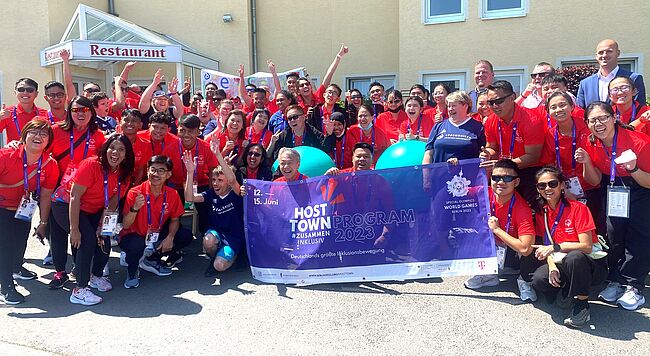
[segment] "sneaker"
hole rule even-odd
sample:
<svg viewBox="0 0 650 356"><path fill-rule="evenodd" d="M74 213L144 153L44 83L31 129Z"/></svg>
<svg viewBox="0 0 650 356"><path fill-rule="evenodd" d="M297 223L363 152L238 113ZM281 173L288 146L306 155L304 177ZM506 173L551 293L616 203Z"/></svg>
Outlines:
<svg viewBox="0 0 650 356"><path fill-rule="evenodd" d="M69 278L66 272L62 271L63 272L56 272L52 281L48 284L48 288L51 289L59 289L63 287L65 283L69 280Z"/></svg>
<svg viewBox="0 0 650 356"><path fill-rule="evenodd" d="M19 304L25 301L25 297L13 288L10 288L1 292L0 293L0 300L6 304L7 305L14 305Z"/></svg>
<svg viewBox="0 0 650 356"><path fill-rule="evenodd" d="M51 252L48 252L48 253L43 259L42 263L44 266L53 265L53 259L51 255Z"/></svg>
<svg viewBox="0 0 650 356"><path fill-rule="evenodd" d="M172 270L165 266L161 262L157 261L150 261L145 258L139 263L139 267L144 270L150 272L159 276L167 276L172 274Z"/></svg>
<svg viewBox="0 0 650 356"><path fill-rule="evenodd" d="M134 277L128 276L124 283L124 287L127 289L136 288L139 286L139 270Z"/></svg>
<svg viewBox="0 0 650 356"><path fill-rule="evenodd" d="M76 304L80 304L88 306L97 304L102 302L102 298L94 294L88 287L84 288L80 288L76 287L78 288L74 288L69 299L71 303Z"/></svg>
<svg viewBox="0 0 650 356"><path fill-rule="evenodd" d="M13 277L14 279L27 280L32 280L37 278L37 274L28 270L24 267L21 267L18 271L13 273Z"/></svg>
<svg viewBox="0 0 650 356"><path fill-rule="evenodd" d="M601 299L608 302L614 302L618 300L625 292L625 288L620 283L616 282L610 282L605 289L600 292L598 296Z"/></svg>
<svg viewBox="0 0 650 356"><path fill-rule="evenodd" d="M126 261L126 253L123 251L120 252L119 264L124 267L128 267L128 263Z"/></svg>
<svg viewBox="0 0 650 356"><path fill-rule="evenodd" d="M484 287L493 286L497 286L500 282L500 281L497 275L478 275L472 277L465 282L464 286L469 289L479 289Z"/></svg>
<svg viewBox="0 0 650 356"><path fill-rule="evenodd" d="M181 253L177 252L176 252L169 255L166 260L165 263L166 266L171 269L179 264L183 261L183 257Z"/></svg>
<svg viewBox="0 0 650 356"><path fill-rule="evenodd" d="M571 297L567 296L564 295L564 291L560 290L557 295L556 298L555 303L559 308L564 309L570 309L575 299Z"/></svg>
<svg viewBox="0 0 650 356"><path fill-rule="evenodd" d="M564 321L564 325L570 327L578 329L582 328L587 325L590 320L590 314L588 304L586 300L582 304L580 300L575 302L572 312Z"/></svg>
<svg viewBox="0 0 650 356"><path fill-rule="evenodd" d="M112 289L112 285L108 279L107 277L97 277L91 274L89 285L90 288L94 288L101 292L106 292L111 290Z"/></svg>
<svg viewBox="0 0 650 356"><path fill-rule="evenodd" d="M624 293L616 300L616 304L620 305L622 307L627 310L635 310L639 307L645 303L645 297L641 294L639 290L631 286L627 286Z"/></svg>
<svg viewBox="0 0 650 356"><path fill-rule="evenodd" d="M214 267L214 258L211 258L205 271L204 272L204 276L209 278L216 277L218 273L218 272Z"/></svg>
<svg viewBox="0 0 650 356"><path fill-rule="evenodd" d="M524 301L530 300L532 302L536 302L537 300L537 296L535 291L532 286L532 282L528 282L524 281L520 276L517 280L518 287L519 287L520 294L520 298L523 302Z"/></svg>

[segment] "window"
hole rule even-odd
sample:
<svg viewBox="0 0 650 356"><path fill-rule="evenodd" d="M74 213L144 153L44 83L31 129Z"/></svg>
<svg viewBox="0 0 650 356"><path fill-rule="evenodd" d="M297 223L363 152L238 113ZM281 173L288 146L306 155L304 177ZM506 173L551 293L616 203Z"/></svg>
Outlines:
<svg viewBox="0 0 650 356"><path fill-rule="evenodd" d="M527 16L526 15L528 8L528 0L480 0L480 17L483 19L495 19Z"/></svg>
<svg viewBox="0 0 650 356"><path fill-rule="evenodd" d="M619 58L618 64L620 68L630 71L635 72L639 72L639 68L642 68L642 54L628 54L624 55L622 54ZM598 64L593 56L586 56L582 57L562 58L559 59L559 67L562 68L581 65L592 65L598 68Z"/></svg>
<svg viewBox="0 0 650 356"><path fill-rule="evenodd" d="M423 74L422 78L422 82L425 87L433 94L434 89L438 84L443 83L450 87L451 91L467 88L466 87L468 72L464 71L453 71L449 72L445 72L427 73Z"/></svg>
<svg viewBox="0 0 650 356"><path fill-rule="evenodd" d="M463 22L467 17L467 0L424 0L423 13L423 22L426 24L434 24L456 22Z"/></svg>
<svg viewBox="0 0 650 356"><path fill-rule="evenodd" d="M530 80L525 77L527 73L525 67L503 67L499 68L495 68L494 72L495 74L494 80L505 80L511 83L512 86L515 93L521 93Z"/></svg>
<svg viewBox="0 0 650 356"><path fill-rule="evenodd" d="M385 75L381 76L377 75L377 76L350 77L347 77L347 90L356 89L360 90L363 95L366 96L368 95L370 83L375 82L375 81L381 83L384 87L386 91L390 90L395 88L395 75Z"/></svg>

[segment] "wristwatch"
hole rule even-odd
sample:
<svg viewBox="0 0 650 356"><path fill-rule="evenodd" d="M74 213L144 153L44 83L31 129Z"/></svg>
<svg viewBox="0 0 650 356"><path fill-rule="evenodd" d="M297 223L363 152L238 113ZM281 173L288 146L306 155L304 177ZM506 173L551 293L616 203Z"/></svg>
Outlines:
<svg viewBox="0 0 650 356"><path fill-rule="evenodd" d="M553 248L554 252L560 252L561 250L561 246L559 244L555 243L553 243Z"/></svg>
<svg viewBox="0 0 650 356"><path fill-rule="evenodd" d="M630 174L635 172L639 170L639 168L637 164L633 169L630 170L626 169L627 172L630 173Z"/></svg>
<svg viewBox="0 0 650 356"><path fill-rule="evenodd" d="M140 210L139 209L137 210L132 207L129 208L130 212L136 213Z"/></svg>

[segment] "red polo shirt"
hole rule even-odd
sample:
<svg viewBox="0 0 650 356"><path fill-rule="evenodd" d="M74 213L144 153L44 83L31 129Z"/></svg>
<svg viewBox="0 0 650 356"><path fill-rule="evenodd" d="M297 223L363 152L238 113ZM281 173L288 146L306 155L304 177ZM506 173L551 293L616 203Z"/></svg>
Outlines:
<svg viewBox="0 0 650 356"><path fill-rule="evenodd" d="M81 197L80 202L80 209L87 213L94 214L100 212L104 207L105 202L104 191L104 171L99 161L98 157L91 157L81 162L72 182L83 186L87 188L85 192ZM108 196L109 200L118 193L118 181L120 173L119 170L116 172L108 172ZM119 199L126 195L131 177L127 177L127 182L120 183ZM69 192L72 187L68 187Z"/></svg>
<svg viewBox="0 0 650 356"><path fill-rule="evenodd" d="M431 131L434 126L434 121L431 110L422 112L421 116L412 122L407 118L401 125L399 129L399 133L403 135L410 133L413 135L418 135L421 137L429 137Z"/></svg>
<svg viewBox="0 0 650 356"><path fill-rule="evenodd" d="M617 140L616 151L619 155L630 148L636 154L637 158L636 164L638 168L646 172L650 172L650 137L642 133L625 129L619 127ZM610 174L610 163L611 147L605 147L599 139L596 139L595 145L588 145L586 149L595 167L603 174L609 176ZM619 165L616 165L616 177L631 175Z"/></svg>
<svg viewBox="0 0 650 356"><path fill-rule="evenodd" d="M591 232L593 243L598 242L598 238L595 229L595 224L591 213L586 205L574 200L568 200L569 205L565 205L563 212L556 229L555 233L552 237L555 243L572 242L579 242L578 235L582 233ZM554 223L560 211L560 204L558 204L553 211L547 206L543 207L546 213L546 219L549 229L552 229ZM546 236L546 229L544 221L544 215L540 214L539 219L536 219L536 231L539 236Z"/></svg>
<svg viewBox="0 0 650 356"><path fill-rule="evenodd" d="M299 172L298 173L297 178L294 180L292 181L305 180L309 178L309 177ZM281 176L279 177L272 181L274 182L288 182L286 178L283 176Z"/></svg>
<svg viewBox="0 0 650 356"><path fill-rule="evenodd" d="M513 207L508 231L506 231L506 227L508 224L508 214L511 202L508 200L502 205L498 203L491 187L490 186L488 191L490 202L490 207L492 215L498 218L500 228L505 231L510 235L516 238L525 235L535 235L535 227L533 222L531 209L524 198L516 192L514 192L514 197L515 201ZM496 241L502 244L501 239L495 236Z"/></svg>
<svg viewBox="0 0 650 356"><path fill-rule="evenodd" d="M298 95L297 94L296 100L299 106L304 110L305 114L306 114L309 107L324 103L324 97L325 87L322 85L320 85L316 92L312 94L313 101L313 105L309 106L305 104L302 98L302 96Z"/></svg>
<svg viewBox="0 0 650 356"><path fill-rule="evenodd" d="M16 140L20 140L20 133L19 133L26 124L34 118L38 116L45 118L47 117L47 111L43 109L37 108L34 104L34 109L29 113L25 111L21 105L14 105L5 109L9 112L9 116L0 120L0 132L6 129L6 142L10 142ZM16 127L16 123L19 126L20 130ZM14 121L14 112L15 116L16 121Z"/></svg>
<svg viewBox="0 0 650 356"><path fill-rule="evenodd" d="M178 140L178 137L168 132L162 141L155 142L151 140L151 135L149 130L142 130L137 133L138 137L146 141L148 141L151 147L153 155L160 155L166 146L167 146L173 142Z"/></svg>
<svg viewBox="0 0 650 356"><path fill-rule="evenodd" d="M186 179L186 169L182 159L182 152L189 151L194 159L197 157L198 150L198 163L196 167L196 179L199 186L205 186L210 184L209 178L211 170L220 164L217 160L208 143L198 138L193 148L187 149L182 147L181 140L178 139L165 146L162 154L170 158L173 163L172 175L169 181L176 187L183 187Z"/></svg>
<svg viewBox="0 0 650 356"><path fill-rule="evenodd" d="M627 110L623 110L617 107L617 105L611 105L615 113L619 113L621 122L628 124L637 119L644 113L650 109L647 105L640 105L637 101ZM636 132L641 132L647 135L650 135L650 126L646 123L640 123L635 129ZM636 107L636 116L632 119L632 112L635 105Z"/></svg>
<svg viewBox="0 0 650 356"><path fill-rule="evenodd" d="M78 141L82 137L84 138L78 146L74 150L74 163L77 164L81 162L84 158L88 158L97 155L105 141L105 137L100 130L96 130L95 132L90 134L90 138L88 142L88 148L87 157L84 157L84 153L86 145L86 141L87 129L80 131L73 128L73 143ZM67 153L58 162L61 177L63 176L71 161L70 158L70 132L62 129L59 122L57 124L52 127L54 134L54 138L53 143L50 147L48 153L52 153L52 157L56 157L65 152Z"/></svg>
<svg viewBox="0 0 650 356"><path fill-rule="evenodd" d="M151 229L158 232L161 228L160 221L163 204L165 204L165 210L162 219L162 226L171 218L180 218L184 213L184 206L177 192L173 188L166 186L162 187L163 191L157 196L150 195L150 184L148 180L133 188L128 192L123 209L123 214L126 215L134 205L136 197L141 193L145 198L145 205L139 210L133 223L130 227L122 230L120 234L122 236L131 233L135 233L143 237L146 236L148 228L148 213L146 201L147 196L149 196L151 209Z"/></svg>
<svg viewBox="0 0 650 356"><path fill-rule="evenodd" d="M147 140L136 135L135 141L132 143L135 159L135 170L142 169L146 169L147 162L153 155L153 148L150 141Z"/></svg>
<svg viewBox="0 0 650 356"><path fill-rule="evenodd" d="M258 133L254 132L253 127L247 127L246 132L245 138L251 144L261 143L264 147L268 147L271 140L272 134L271 130L265 129L261 132ZM262 133L264 135L262 138Z"/></svg>
<svg viewBox="0 0 650 356"><path fill-rule="evenodd" d="M11 186L6 188L0 186L0 208L7 208L11 210L15 210L24 194L23 149L23 145L15 149L9 147L0 149L0 185L7 186ZM42 160L40 183L42 189L55 189L59 174L58 166L56 161L52 159L48 160L48 155L44 154ZM35 174L28 179L28 187L30 192L36 191L37 182ZM38 162L37 162L27 167L28 178L38 167Z"/></svg>
<svg viewBox="0 0 650 356"><path fill-rule="evenodd" d="M496 148L500 158L516 158L525 154L525 147L528 146L544 145L545 124L532 115L527 111L515 104L514 116L513 120L507 124L495 114L491 114L487 119L485 123L485 131L486 139L490 147ZM516 124L517 127L513 152L510 151L513 129ZM541 166L539 162L530 166ZM500 148L500 141L504 145ZM501 128L499 132L499 124Z"/></svg>
<svg viewBox="0 0 650 356"><path fill-rule="evenodd" d="M356 124L348 128L346 132L345 163L344 167L349 167L353 164L351 162L354 145L359 142L365 142L373 145L374 150L373 157L373 166L381 155L391 144L389 139L382 129L375 126L370 130L364 133L362 138L362 129ZM373 141L372 132L374 132L374 143Z"/></svg>
<svg viewBox="0 0 650 356"><path fill-rule="evenodd" d="M399 138L400 131L400 127L404 122L408 121L408 116L403 110L399 110L397 118L393 118L392 113L388 111L386 111L378 115L375 124L375 126L383 130L386 135L389 139L397 141Z"/></svg>

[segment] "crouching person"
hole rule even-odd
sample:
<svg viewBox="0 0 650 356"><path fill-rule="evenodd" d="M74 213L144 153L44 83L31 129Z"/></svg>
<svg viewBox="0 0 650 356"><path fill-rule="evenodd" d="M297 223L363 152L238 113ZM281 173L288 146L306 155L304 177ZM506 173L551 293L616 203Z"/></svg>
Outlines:
<svg viewBox="0 0 650 356"><path fill-rule="evenodd" d="M185 190L186 200L199 203L206 202L205 207L211 209L208 213L208 229L203 239L203 247L206 253L211 259L205 273L205 277L214 277L219 272L223 272L232 266L236 259L245 250L245 244L243 218L243 202L242 195L245 195L245 189L236 180L233 167L226 163L219 149L219 140L213 140L210 146L220 165L211 171L211 189L201 193L192 192L192 182L195 163L191 155L186 152L183 157L187 172Z"/></svg>
<svg viewBox="0 0 650 356"><path fill-rule="evenodd" d="M125 252L128 271L128 275L124 284L125 288L135 288L139 286L139 268L160 276L166 276L172 274L171 267L181 259L180 250L190 244L193 238L190 231L180 226L180 218L184 212L184 206L176 190L164 184L171 175L173 164L168 157L158 155L151 158L147 164L147 180L132 189L128 192L124 209L123 227L120 240L120 248ZM151 249L152 253L143 258L145 248ZM161 262L161 258L167 256L166 263Z"/></svg>

